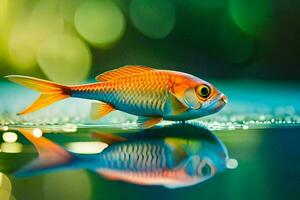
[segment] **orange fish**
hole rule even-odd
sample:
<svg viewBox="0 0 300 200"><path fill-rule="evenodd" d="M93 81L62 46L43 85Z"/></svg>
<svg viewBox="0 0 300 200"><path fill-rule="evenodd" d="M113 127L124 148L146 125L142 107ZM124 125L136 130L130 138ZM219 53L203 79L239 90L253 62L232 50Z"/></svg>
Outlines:
<svg viewBox="0 0 300 200"><path fill-rule="evenodd" d="M41 93L40 97L30 106L18 114L25 114L33 112L45 107L57 101L70 97L89 99L100 101L98 103L93 103L91 115L94 120L103 117L114 110L118 110L135 115L139 116L138 123L144 128L148 128L153 126L163 120L183 121L208 115L219 111L227 102L227 97L209 83L192 75L180 72L164 70L157 70L149 67L141 66L125 66L118 69L106 72L96 77L97 83L72 86L68 86L39 79L25 76L13 75L5 76L10 80L17 83L37 91Z"/></svg>

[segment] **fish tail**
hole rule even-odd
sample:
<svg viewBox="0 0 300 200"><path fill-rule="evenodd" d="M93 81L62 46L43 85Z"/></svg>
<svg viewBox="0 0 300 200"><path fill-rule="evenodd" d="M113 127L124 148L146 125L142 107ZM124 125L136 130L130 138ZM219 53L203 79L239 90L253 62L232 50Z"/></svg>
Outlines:
<svg viewBox="0 0 300 200"><path fill-rule="evenodd" d="M37 91L41 93L38 99L31 105L22 111L17 114L21 115L30 113L36 111L56 102L57 101L70 97L70 87L59 84L45 80L40 79L26 76L14 75L10 75L5 77L11 81L29 88Z"/></svg>
<svg viewBox="0 0 300 200"><path fill-rule="evenodd" d="M35 147L39 155L39 157L16 172L14 176L20 177L24 177L37 175L49 172L55 171L66 168L68 166L70 167L76 159L77 155L66 150L57 144L51 141L44 137L35 137L31 129L19 129L20 133L24 135Z"/></svg>

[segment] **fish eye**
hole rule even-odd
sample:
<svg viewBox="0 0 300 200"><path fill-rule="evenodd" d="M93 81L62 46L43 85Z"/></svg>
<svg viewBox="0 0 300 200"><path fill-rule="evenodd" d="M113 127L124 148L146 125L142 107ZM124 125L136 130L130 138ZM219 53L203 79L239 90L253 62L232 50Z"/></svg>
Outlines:
<svg viewBox="0 0 300 200"><path fill-rule="evenodd" d="M208 87L210 86L204 85L200 85L199 87L198 85L197 92L200 97L206 98L210 95L211 91L212 90Z"/></svg>

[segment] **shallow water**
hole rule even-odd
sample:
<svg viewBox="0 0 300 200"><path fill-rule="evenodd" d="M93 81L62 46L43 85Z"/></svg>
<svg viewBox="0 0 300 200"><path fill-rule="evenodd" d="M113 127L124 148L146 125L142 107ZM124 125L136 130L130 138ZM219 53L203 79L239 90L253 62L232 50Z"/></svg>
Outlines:
<svg viewBox="0 0 300 200"><path fill-rule="evenodd" d="M2 97L0 109L1 117L0 126L1 130L0 135L8 131L17 133L17 141L9 143L1 140L0 167L0 199L36 200L47 199L72 199L76 200L89 199L118 199L122 198L139 199L192 199L196 198L207 199L299 199L300 193L300 150L299 145L300 137L299 114L300 106L299 102L300 96L299 89L292 83L288 84L258 83L241 81L236 83L221 82L221 90L229 96L230 101L224 110L216 115L188 122L209 128L224 144L227 148L229 157L236 161L229 168L206 181L189 187L174 189L170 189L160 186L143 186L117 181L108 180L91 171L83 170L68 170L24 178L16 178L13 173L38 156L32 144L15 130L21 127L38 128L42 130L45 137L75 152L82 153L91 153L99 150L97 144L83 142L98 141L91 138L89 133L97 131L103 132L124 133L130 132L136 128L135 117L119 113L115 113L100 122L90 121L88 117L89 102L74 99L64 101L42 111L23 117L19 117L14 114L33 100L36 94L20 87L6 83L2 83L0 92ZM164 122L161 127L166 126L170 122Z"/></svg>

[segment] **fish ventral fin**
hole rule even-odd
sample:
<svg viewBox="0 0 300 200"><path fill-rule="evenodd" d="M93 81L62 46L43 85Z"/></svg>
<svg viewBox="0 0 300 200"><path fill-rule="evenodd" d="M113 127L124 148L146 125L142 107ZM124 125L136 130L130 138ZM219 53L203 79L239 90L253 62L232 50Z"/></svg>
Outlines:
<svg viewBox="0 0 300 200"><path fill-rule="evenodd" d="M16 172L16 176L22 177L27 176L35 175L50 171L58 168L68 163L72 162L73 159L75 154L73 154L51 141L44 137L35 137L33 134L32 129L19 129L19 132L31 142L35 147L36 148L39 155L39 158L33 161L27 165Z"/></svg>
<svg viewBox="0 0 300 200"><path fill-rule="evenodd" d="M174 93L170 92L170 110L172 115L179 115L183 113L188 110L188 107L184 104L176 97Z"/></svg>
<svg viewBox="0 0 300 200"><path fill-rule="evenodd" d="M115 79L117 79L135 74L143 73L146 72L155 70L155 69L148 67L144 66L140 66L130 65L128 66L120 67L120 68L113 70L105 72L97 76L96 79L98 81L107 81Z"/></svg>
<svg viewBox="0 0 300 200"><path fill-rule="evenodd" d="M91 133L91 137L97 139L101 140L100 141L105 143L109 145L114 143L123 142L127 141L127 138L111 134L112 133Z"/></svg>
<svg viewBox="0 0 300 200"><path fill-rule="evenodd" d="M115 110L115 108L110 104L105 103L101 102L95 102L91 104L91 114L90 112L91 119L96 120L101 118L105 116L111 112Z"/></svg>
<svg viewBox="0 0 300 200"><path fill-rule="evenodd" d="M154 126L158 123L162 121L164 119L161 117L149 117L139 116L137 122L137 123L141 128L146 129L150 128Z"/></svg>
<svg viewBox="0 0 300 200"><path fill-rule="evenodd" d="M69 93L70 87L66 86L52 82L45 80L40 79L26 76L14 75L10 75L5 77L11 81L29 88L37 91L41 93L41 94L37 100L31 105L22 111L17 114L21 115L30 113L36 111L56 102L57 101L70 97Z"/></svg>

